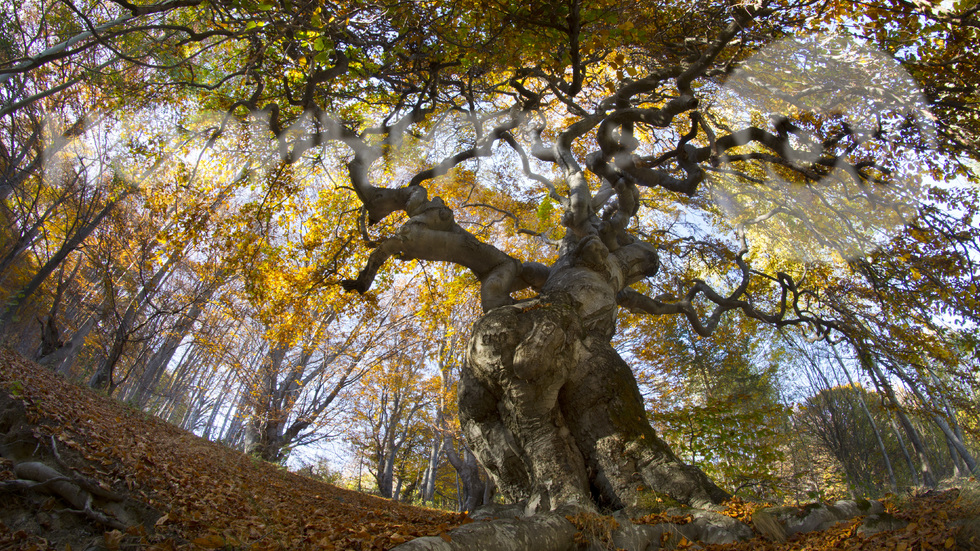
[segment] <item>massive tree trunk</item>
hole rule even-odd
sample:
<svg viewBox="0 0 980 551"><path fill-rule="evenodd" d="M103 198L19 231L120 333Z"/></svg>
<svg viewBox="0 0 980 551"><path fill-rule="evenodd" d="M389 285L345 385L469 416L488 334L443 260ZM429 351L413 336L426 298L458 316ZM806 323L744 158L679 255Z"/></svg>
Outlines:
<svg viewBox="0 0 980 551"><path fill-rule="evenodd" d="M721 502L729 497L698 469L681 462L657 436L648 421L633 372L610 344L615 327L616 296L630 267L622 264L630 259L610 254L597 239L586 239L567 262L559 262L537 298L492 309L475 324L459 386L459 416L470 445L503 494L513 501L527 501L528 511L549 510L568 503L614 509L635 504L640 491L646 487L692 505Z"/></svg>
<svg viewBox="0 0 980 551"><path fill-rule="evenodd" d="M569 230L562 242L560 259L550 267L533 262L521 262L480 241L454 222L452 211L438 198L427 200L425 189L415 185L398 191L370 187L352 162L350 173L372 221L382 219L395 208L403 208L411 218L396 233L377 247L356 279L343 281L344 289L366 292L383 263L396 254L405 259L448 260L471 269L480 281L484 315L474 326L458 388L460 421L471 448L506 499L526 502L528 512L552 510L564 504L577 504L590 509L616 509L636 504L641 492L648 489L695 506L722 501L730 497L696 468L682 463L650 427L633 372L611 345L619 304L656 314L685 314L700 334L710 333L724 311L737 307L751 311L750 304L734 299L746 290L747 280L727 299L700 283L695 293L706 293L718 306L704 324L687 298L670 304L640 296L628 286L657 273L660 261L655 247L618 233L635 211L636 197L626 186L617 189L621 212L600 223L591 219L582 173L572 173L567 179L574 194L564 220ZM533 299L515 303L509 293L531 286L539 294Z"/></svg>

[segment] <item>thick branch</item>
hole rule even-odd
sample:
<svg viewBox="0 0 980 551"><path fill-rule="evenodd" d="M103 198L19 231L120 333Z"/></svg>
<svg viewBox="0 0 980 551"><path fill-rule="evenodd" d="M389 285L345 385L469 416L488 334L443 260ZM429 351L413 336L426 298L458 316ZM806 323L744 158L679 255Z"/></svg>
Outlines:
<svg viewBox="0 0 980 551"><path fill-rule="evenodd" d="M525 275L519 262L491 245L484 243L455 223L452 211L437 197L421 206L411 218L391 237L385 240L370 256L367 264L355 280L347 280L342 283L346 290L364 293L369 289L378 271L391 257L397 255L403 260L415 259L451 262L469 268L481 282L481 294L484 311L512 302L509 293L513 290L518 277L523 275L533 282L540 279L537 268L529 267ZM425 189L420 186L412 186L423 194Z"/></svg>

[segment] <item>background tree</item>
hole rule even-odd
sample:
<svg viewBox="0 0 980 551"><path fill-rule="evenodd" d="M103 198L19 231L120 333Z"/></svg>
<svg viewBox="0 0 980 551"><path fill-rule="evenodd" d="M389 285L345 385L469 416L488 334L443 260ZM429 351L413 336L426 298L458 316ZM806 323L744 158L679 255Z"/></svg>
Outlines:
<svg viewBox="0 0 980 551"><path fill-rule="evenodd" d="M698 467L739 495L772 496L778 482L773 466L784 460L785 426L785 401L780 382L786 367L779 361L787 356L771 333L749 320L724 326L708 337L699 337L686 324L675 318L643 318L631 321L622 333L620 346L634 356L638 381L643 392L651 420L678 455Z"/></svg>

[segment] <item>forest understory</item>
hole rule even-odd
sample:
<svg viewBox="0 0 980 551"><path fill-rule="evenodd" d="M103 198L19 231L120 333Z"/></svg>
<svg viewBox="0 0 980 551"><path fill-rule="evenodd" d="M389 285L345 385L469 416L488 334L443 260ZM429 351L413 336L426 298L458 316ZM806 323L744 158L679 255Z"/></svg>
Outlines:
<svg viewBox="0 0 980 551"><path fill-rule="evenodd" d="M206 440L64 379L7 349L0 351L0 497L0 549L154 549L388 549L418 537L435 536L451 544L455 528L475 521L468 515L412 506L344 489L301 476ZM665 547L700 549L891 549L980 549L980 488L974 478L947 482L941 490L922 490L884 500L885 508L897 529L858 534L865 519L858 517L837 523L823 530L793 535L781 542L768 531L756 512L770 505L732 500L721 512L752 527L755 539L721 546L694 542L682 537L662 538ZM613 549L614 517L584 514L567 516L576 531L571 549ZM634 523L682 526L691 516L675 510L632 514Z"/></svg>

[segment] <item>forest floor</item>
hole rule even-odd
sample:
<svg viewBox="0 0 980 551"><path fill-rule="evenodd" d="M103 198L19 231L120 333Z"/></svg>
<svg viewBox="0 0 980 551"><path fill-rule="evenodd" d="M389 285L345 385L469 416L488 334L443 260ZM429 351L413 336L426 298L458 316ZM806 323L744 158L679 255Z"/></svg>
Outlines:
<svg viewBox="0 0 980 551"><path fill-rule="evenodd" d="M386 549L419 536L447 536L452 528L472 521L465 515L412 506L348 490L303 477L204 439L80 386L71 383L8 350L0 349L0 484L0 549L116 550L239 549ZM973 480L971 489L928 492L890 504L894 515L910 522L904 529L866 539L855 534L860 521L847 522L782 543L759 539L710 549L892 549L900 551L965 548L980 542L980 491ZM747 522L754 507L740 503L731 507L732 515Z"/></svg>

